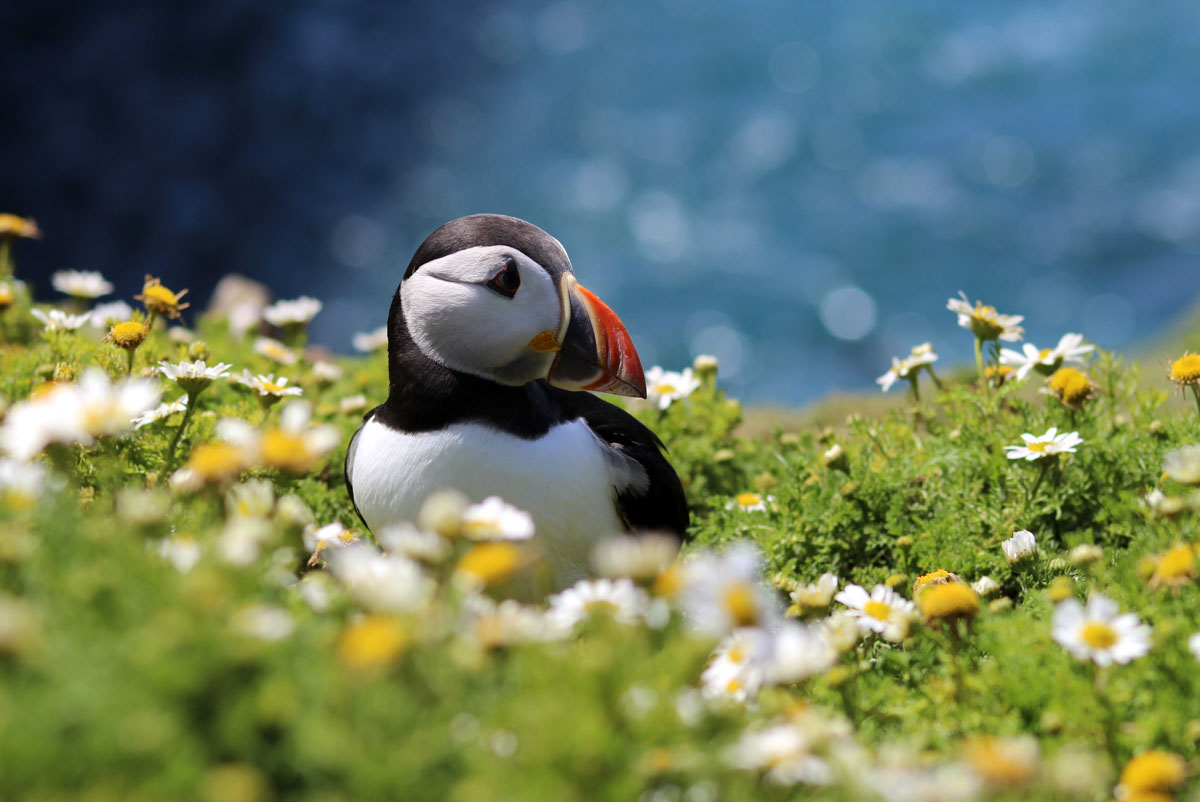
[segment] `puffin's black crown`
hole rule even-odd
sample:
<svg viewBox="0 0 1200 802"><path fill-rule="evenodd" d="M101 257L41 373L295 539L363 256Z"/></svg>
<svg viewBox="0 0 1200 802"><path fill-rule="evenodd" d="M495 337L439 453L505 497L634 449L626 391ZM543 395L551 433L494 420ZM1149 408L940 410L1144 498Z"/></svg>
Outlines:
<svg viewBox="0 0 1200 802"><path fill-rule="evenodd" d="M407 279L423 264L472 247L503 245L520 251L547 270L556 281L563 272L571 272L571 263L561 244L553 237L539 227L522 219L498 214L476 214L455 219L441 226L428 236L415 253L403 277Z"/></svg>

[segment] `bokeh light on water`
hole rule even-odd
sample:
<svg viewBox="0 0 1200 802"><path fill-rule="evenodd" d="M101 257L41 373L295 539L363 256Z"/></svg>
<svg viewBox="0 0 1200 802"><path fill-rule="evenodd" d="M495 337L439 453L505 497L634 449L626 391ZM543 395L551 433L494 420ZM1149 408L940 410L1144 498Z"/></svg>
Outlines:
<svg viewBox="0 0 1200 802"><path fill-rule="evenodd" d="M1193 301L1200 235L1200 109L1193 101L1200 65L1195 8L1065 0L979 5L942 0L917 6L884 2L800 6L779 0L732 3L699 0L612 4L575 0L411 5L264 3L252 11L233 0L218 0L173 16L131 9L118 17L67 2L0 11L0 96L9 117L0 134L6 152L22 154L5 168L5 206L40 219L49 239L21 253L28 265L101 269L128 295L145 272L169 275L203 299L218 275L233 270L258 277L284 297L315 293L328 303L313 325L314 339L347 351L352 333L381 324L389 296L418 242L437 225L460 214L497 210L531 219L565 242L582 281L615 307L637 338L646 361L679 368L699 352L719 355L730 390L748 400L799 403L838 388L873 388L873 378L916 343L932 339L943 359L970 361L971 342L943 306L958 290L1025 318L1029 339L1042 346L1075 329L1106 347L1125 346L1158 330Z"/></svg>

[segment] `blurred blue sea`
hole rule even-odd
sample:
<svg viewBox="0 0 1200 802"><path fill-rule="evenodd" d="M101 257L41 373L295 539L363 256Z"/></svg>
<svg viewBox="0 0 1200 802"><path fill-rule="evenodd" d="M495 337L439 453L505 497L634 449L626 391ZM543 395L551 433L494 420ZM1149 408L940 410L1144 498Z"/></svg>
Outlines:
<svg viewBox="0 0 1200 802"><path fill-rule="evenodd" d="M327 304L312 328L313 340L347 351L353 333L383 325L389 297L417 245L436 225L462 214L494 210L530 219L564 242L580 279L622 315L647 363L679 368L698 353L716 354L727 386L746 401L798 404L837 389L870 388L894 356L930 339L944 361L969 361L972 341L944 305L959 290L1026 319L1027 338L1041 346L1073 330L1106 347L1122 347L1161 329L1196 299L1200 268L1200 6L1084 0L971 4L950 0L817 3L684 0L391 4L302 0L250 4L218 0L123 8L57 3L0 10L0 144L9 158L0 187L2 209L37 217L48 239L18 251L47 296L50 270L99 268L130 296L148 271L205 298L218 277L233 270L267 282L280 297L314 294Z"/></svg>

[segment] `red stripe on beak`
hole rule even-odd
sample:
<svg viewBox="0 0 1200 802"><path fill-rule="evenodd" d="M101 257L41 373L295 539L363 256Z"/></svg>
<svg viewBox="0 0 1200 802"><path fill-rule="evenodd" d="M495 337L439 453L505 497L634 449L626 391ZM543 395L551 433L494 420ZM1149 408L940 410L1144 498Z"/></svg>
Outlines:
<svg viewBox="0 0 1200 802"><path fill-rule="evenodd" d="M643 368L629 333L614 311L594 294L580 284L575 287L588 308L595 332L599 362L602 372L598 379L582 389L645 398L646 388Z"/></svg>

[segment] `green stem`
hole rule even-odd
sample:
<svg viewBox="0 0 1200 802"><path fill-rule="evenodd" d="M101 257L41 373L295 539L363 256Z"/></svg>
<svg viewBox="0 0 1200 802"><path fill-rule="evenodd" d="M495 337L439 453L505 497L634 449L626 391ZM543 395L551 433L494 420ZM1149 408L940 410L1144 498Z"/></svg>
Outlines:
<svg viewBox="0 0 1200 802"><path fill-rule="evenodd" d="M931 365L926 365L926 369L931 377L935 385L938 389L940 391L944 390L944 387L940 379L938 378L933 370Z"/></svg>
<svg viewBox="0 0 1200 802"><path fill-rule="evenodd" d="M1193 394L1197 404L1198 413L1200 413L1200 387L1193 383L1192 388Z"/></svg>
<svg viewBox="0 0 1200 802"><path fill-rule="evenodd" d="M1039 472L1034 482L1026 496L1025 502L1022 508L1022 520L1029 506L1036 496L1038 490L1049 468L1049 463L1045 458L1039 462Z"/></svg>
<svg viewBox="0 0 1200 802"><path fill-rule="evenodd" d="M977 369L981 386L986 388L987 384L983 359L983 353L982 349L983 339L976 337L974 350Z"/></svg>
<svg viewBox="0 0 1200 802"><path fill-rule="evenodd" d="M131 348L127 350L127 376L131 376L136 354L136 349Z"/></svg>
<svg viewBox="0 0 1200 802"><path fill-rule="evenodd" d="M174 462L176 451L183 434L186 429L195 410L197 394L189 393L187 397L187 406L184 412L184 417L176 431L169 448L168 454L164 463L164 474L169 476Z"/></svg>
<svg viewBox="0 0 1200 802"><path fill-rule="evenodd" d="M0 279L12 276L14 273L11 257L11 248L12 238L8 236L0 236Z"/></svg>
<svg viewBox="0 0 1200 802"><path fill-rule="evenodd" d="M914 403L920 404L920 396L918 384L918 378L919 372L915 371L910 374L908 378Z"/></svg>

